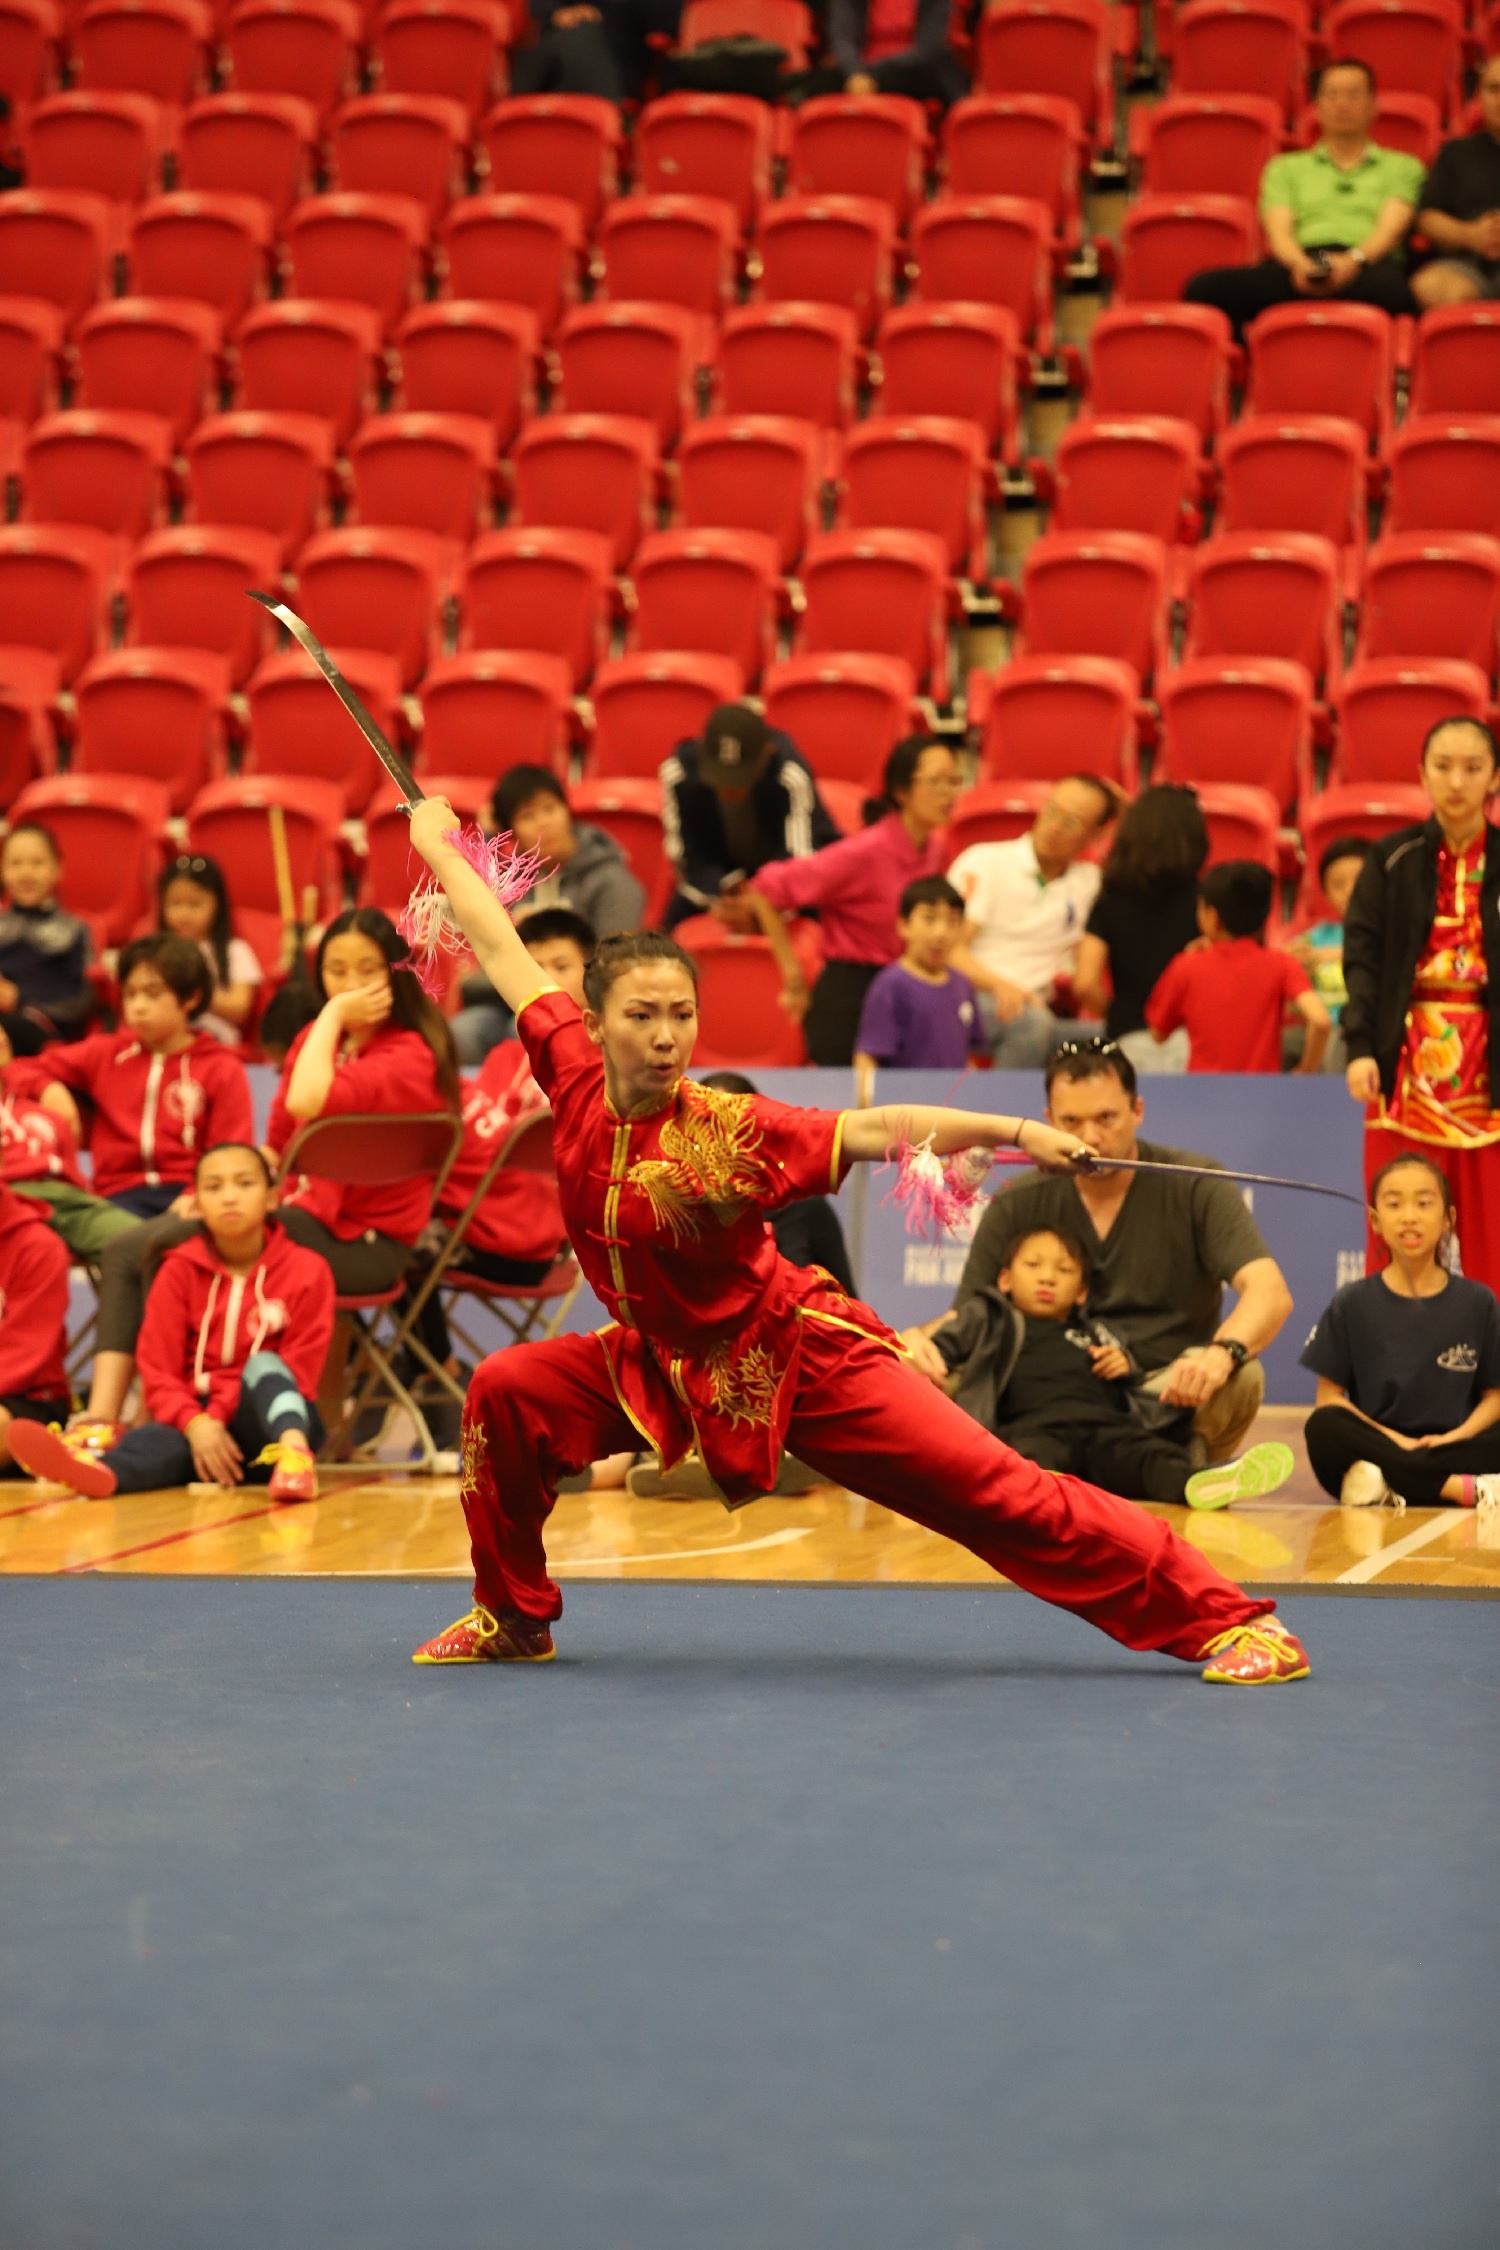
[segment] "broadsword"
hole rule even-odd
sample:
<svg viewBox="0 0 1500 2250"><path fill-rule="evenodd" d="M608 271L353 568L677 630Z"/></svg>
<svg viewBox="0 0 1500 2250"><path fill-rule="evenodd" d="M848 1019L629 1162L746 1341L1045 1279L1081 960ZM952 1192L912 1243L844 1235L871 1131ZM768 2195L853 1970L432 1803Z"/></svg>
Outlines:
<svg viewBox="0 0 1500 2250"><path fill-rule="evenodd" d="M250 597L267 609L286 629L318 667L401 792L407 812L424 800L424 794L399 752L394 748L305 621L284 603L258 591L250 591Z"/></svg>

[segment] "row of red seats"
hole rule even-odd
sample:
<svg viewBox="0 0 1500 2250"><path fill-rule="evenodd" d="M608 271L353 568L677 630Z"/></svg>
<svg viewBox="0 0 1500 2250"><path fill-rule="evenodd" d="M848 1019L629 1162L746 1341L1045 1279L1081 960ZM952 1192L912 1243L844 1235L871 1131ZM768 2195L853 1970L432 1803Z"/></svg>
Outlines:
<svg viewBox="0 0 1500 2250"><path fill-rule="evenodd" d="M1338 0L1315 31L1302 0L1192 0L1184 9L1157 12L1159 45L1171 64L1170 87L1174 93L1258 95L1275 103L1290 126L1304 105L1310 69L1330 55L1368 63L1380 88L1426 97L1452 125L1461 113L1464 67L1500 43L1500 9L1494 3L1468 17L1458 0Z"/></svg>

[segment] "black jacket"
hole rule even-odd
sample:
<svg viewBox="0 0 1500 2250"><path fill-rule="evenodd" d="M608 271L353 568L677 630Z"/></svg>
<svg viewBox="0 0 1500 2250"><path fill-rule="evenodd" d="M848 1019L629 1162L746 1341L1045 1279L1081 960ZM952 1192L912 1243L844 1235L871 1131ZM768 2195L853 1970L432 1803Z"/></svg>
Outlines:
<svg viewBox="0 0 1500 2250"><path fill-rule="evenodd" d="M1026 1319L1000 1290L986 1287L966 1298L933 1334L932 1341L953 1376L948 1391L962 1410L992 1432L1003 1431L1004 1395L1014 1373L1026 1333ZM1153 1394L1140 1390L1141 1367L1119 1334L1094 1317L1081 1313L1072 1325L1085 1327L1096 1342L1123 1349L1131 1369L1126 1402L1130 1416L1140 1427L1163 1430L1183 1420L1182 1410L1165 1406Z"/></svg>
<svg viewBox="0 0 1500 2250"><path fill-rule="evenodd" d="M822 802L812 772L786 735L772 729L770 757L750 793L758 830L757 850L745 866L733 864L717 793L698 774L698 744L692 740L681 743L660 767L664 848L677 869L677 891L664 918L667 926L703 910L718 896L724 878L735 871L750 876L770 861L805 856L837 840L840 833Z"/></svg>
<svg viewBox="0 0 1500 2250"><path fill-rule="evenodd" d="M1415 973L1434 921L1437 897L1437 860L1442 831L1436 818L1402 829L1376 843L1364 863L1345 920L1343 964L1348 997L1340 1019L1348 1059L1375 1058L1386 1098L1393 1094ZM1500 828L1487 824L1485 831L1485 872L1481 893L1481 924L1489 977L1487 999L1490 1053L1500 1056Z"/></svg>

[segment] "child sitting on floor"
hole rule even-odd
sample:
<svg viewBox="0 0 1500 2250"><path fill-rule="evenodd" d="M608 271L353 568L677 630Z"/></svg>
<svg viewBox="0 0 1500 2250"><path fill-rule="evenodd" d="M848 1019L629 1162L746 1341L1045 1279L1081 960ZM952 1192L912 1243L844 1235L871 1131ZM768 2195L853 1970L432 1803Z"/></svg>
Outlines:
<svg viewBox="0 0 1500 2250"><path fill-rule="evenodd" d="M18 1419L42 1425L66 1419L71 1404L64 1363L69 1292L69 1254L43 1209L0 1185L0 1476L12 1475L10 1433Z"/></svg>
<svg viewBox="0 0 1500 2250"><path fill-rule="evenodd" d="M79 1166L76 1142L67 1121L31 1097L14 1090L8 1082L14 1059L8 1035L0 1027L0 1179L28 1202L49 1209L54 1228L75 1259L95 1263L112 1240L138 1225L131 1213L89 1191Z"/></svg>
<svg viewBox="0 0 1500 2250"><path fill-rule="evenodd" d="M167 866L158 883L158 926L200 947L214 983L209 1006L198 1020L198 1028L231 1047L238 1047L255 1007L257 990L265 978L259 961L248 941L233 934L229 897L223 873L215 861L201 854L182 854Z"/></svg>
<svg viewBox="0 0 1500 2250"><path fill-rule="evenodd" d="M6 895L0 914L0 1016L16 1054L35 1055L51 1040L76 1037L93 1011L94 997L86 975L91 945L86 924L59 908L56 895L64 872L60 850L52 832L38 822L22 821L10 829L0 850L0 887Z"/></svg>
<svg viewBox="0 0 1500 2250"><path fill-rule="evenodd" d="M92 1499L181 1485L194 1476L225 1488L268 1478L272 1501L309 1500L318 1493L312 1452L323 1436L314 1398L334 1326L334 1283L327 1261L292 1240L274 1219L275 1194L266 1160L253 1144L216 1144L198 1162L194 1189L201 1223L194 1236L168 1253L150 1290L136 1353L149 1420L127 1431L101 1454L69 1448L59 1431L34 1423L12 1425L12 1453L32 1475L64 1484Z"/></svg>
<svg viewBox="0 0 1500 2250"><path fill-rule="evenodd" d="M1340 1289L1315 1325L1300 1360L1318 1376L1317 1400L1304 1432L1310 1461L1321 1486L1347 1506L1500 1506L1500 1303L1488 1287L1448 1270L1443 1251L1454 1220L1448 1181L1437 1163L1423 1155L1398 1155L1376 1172L1371 1191L1371 1227L1391 1254L1384 1269Z"/></svg>
<svg viewBox="0 0 1500 2250"><path fill-rule="evenodd" d="M1308 1027L1298 1072L1317 1072L1331 1026L1328 1010L1313 990L1307 972L1289 952L1265 947L1264 934L1274 900L1274 879L1267 869L1251 861L1230 861L1208 869L1201 879L1197 915L1201 940L1171 960L1146 1002L1147 1024L1156 1042L1163 1045L1180 1026L1190 1035L1190 1072L1280 1072L1282 1016L1290 1002Z"/></svg>
<svg viewBox="0 0 1500 2250"><path fill-rule="evenodd" d="M900 898L897 927L904 945L900 958L880 971L865 994L855 1044L855 1067L962 1070L989 1049L970 979L951 967L951 955L963 936L964 904L958 892L941 876L927 876L908 883Z"/></svg>

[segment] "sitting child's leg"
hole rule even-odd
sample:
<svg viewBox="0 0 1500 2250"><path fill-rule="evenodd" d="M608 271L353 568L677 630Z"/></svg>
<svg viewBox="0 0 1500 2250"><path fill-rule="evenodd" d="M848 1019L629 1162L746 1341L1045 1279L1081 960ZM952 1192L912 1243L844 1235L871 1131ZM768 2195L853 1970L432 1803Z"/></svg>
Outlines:
<svg viewBox="0 0 1500 2250"><path fill-rule="evenodd" d="M1321 1487L1334 1498L1343 1498L1348 1473L1359 1463L1373 1463L1384 1483L1378 1488L1373 1478L1354 1479L1349 1492L1349 1504L1365 1504L1385 1498L1424 1507L1442 1506L1442 1486L1456 1466L1451 1458L1445 1466L1437 1449L1407 1450L1386 1432L1340 1404L1317 1408L1309 1415L1304 1434L1310 1463ZM1441 1449L1444 1454L1468 1453L1469 1447Z"/></svg>
<svg viewBox="0 0 1500 2250"><path fill-rule="evenodd" d="M140 1222L116 1204L65 1181L41 1180L15 1183L15 1193L48 1205L56 1232L74 1257L92 1263L100 1261L110 1244L120 1236L133 1232Z"/></svg>
<svg viewBox="0 0 1500 2250"><path fill-rule="evenodd" d="M1092 1427L1082 1433L1080 1473L1084 1478L1126 1498L1171 1503L1182 1503L1193 1464L1187 1448L1122 1416L1108 1425Z"/></svg>
<svg viewBox="0 0 1500 2250"><path fill-rule="evenodd" d="M995 1433L1011 1449L1041 1468L1064 1474L1082 1474L1082 1448L1075 1436L1060 1430L1048 1420L1030 1416L1017 1418L1000 1426Z"/></svg>
<svg viewBox="0 0 1500 2250"><path fill-rule="evenodd" d="M278 1355L262 1350L252 1355L244 1367L239 1404L230 1427L244 1454L247 1481L258 1482L268 1476L273 1499L315 1499L317 1492L313 1456L324 1432L316 1406L301 1395L292 1371Z"/></svg>

